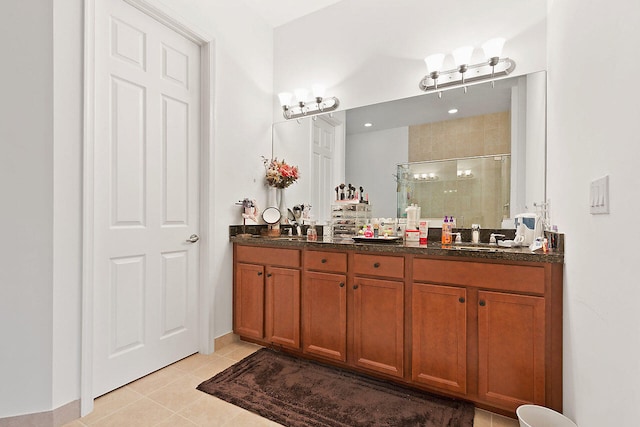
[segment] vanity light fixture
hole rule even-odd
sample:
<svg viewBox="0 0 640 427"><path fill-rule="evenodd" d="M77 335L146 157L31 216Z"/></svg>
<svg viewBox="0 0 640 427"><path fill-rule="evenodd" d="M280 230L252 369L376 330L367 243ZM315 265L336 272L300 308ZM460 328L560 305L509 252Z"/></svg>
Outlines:
<svg viewBox="0 0 640 427"><path fill-rule="evenodd" d="M468 170L458 170L457 173L457 178L462 179L469 178L473 178L473 174L471 170L467 169Z"/></svg>
<svg viewBox="0 0 640 427"><path fill-rule="evenodd" d="M307 89L300 88L295 90L293 94L289 92L278 93L278 97L283 110L283 115L287 120L292 119L297 119L335 111L339 105L339 100L335 97L325 98L325 88L319 85L312 86L312 93L313 97L311 98ZM295 95L295 103L292 102Z"/></svg>
<svg viewBox="0 0 640 427"><path fill-rule="evenodd" d="M451 114L455 114L459 111L458 110L457 108L453 108L449 110L448 109L448 113Z"/></svg>
<svg viewBox="0 0 640 427"><path fill-rule="evenodd" d="M445 71L441 70L444 59L444 54L436 54L430 55L425 58L428 74L422 78L419 84L419 88L426 92L438 91L439 97L443 94L438 89L462 85L466 94L468 84L490 79L494 87L494 79L510 74L514 70L516 65L515 61L507 57L500 58L505 39L497 38L485 42L482 46L486 58L485 62L470 64L471 58L474 49L471 45L456 49L452 53L456 67Z"/></svg>
<svg viewBox="0 0 640 427"><path fill-rule="evenodd" d="M429 173L423 173L419 174L417 173L413 175L414 180L419 181L435 181L439 179L439 178L435 173L431 172Z"/></svg>

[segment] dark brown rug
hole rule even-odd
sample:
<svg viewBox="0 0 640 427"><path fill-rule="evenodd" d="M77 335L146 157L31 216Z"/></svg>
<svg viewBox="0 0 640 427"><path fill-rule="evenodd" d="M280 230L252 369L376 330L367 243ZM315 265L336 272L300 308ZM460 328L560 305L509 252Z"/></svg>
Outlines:
<svg viewBox="0 0 640 427"><path fill-rule="evenodd" d="M473 427L474 406L466 402L443 398L321 364L279 353L269 349L260 350L199 385L200 390L286 426L295 427L315 426L319 427L394 426L457 427Z"/></svg>

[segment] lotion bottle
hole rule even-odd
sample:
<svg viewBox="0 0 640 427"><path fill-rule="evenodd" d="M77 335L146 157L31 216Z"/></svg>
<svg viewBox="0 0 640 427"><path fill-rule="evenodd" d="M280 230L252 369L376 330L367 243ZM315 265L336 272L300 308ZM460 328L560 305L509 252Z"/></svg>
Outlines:
<svg viewBox="0 0 640 427"><path fill-rule="evenodd" d="M447 240L448 222L448 216L445 216L442 224L442 228L441 243L443 244L447 244Z"/></svg>

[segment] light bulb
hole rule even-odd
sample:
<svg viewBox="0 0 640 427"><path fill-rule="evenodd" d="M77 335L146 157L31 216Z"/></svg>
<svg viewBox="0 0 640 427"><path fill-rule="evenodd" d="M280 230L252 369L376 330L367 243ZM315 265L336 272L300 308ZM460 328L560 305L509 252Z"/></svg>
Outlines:
<svg viewBox="0 0 640 427"><path fill-rule="evenodd" d="M440 53L434 54L428 56L424 59L427 69L429 73L435 72L439 72L441 71L445 55Z"/></svg>
<svg viewBox="0 0 640 427"><path fill-rule="evenodd" d="M309 90L303 88L299 88L294 90L295 97L297 102L304 104L308 99Z"/></svg>
<svg viewBox="0 0 640 427"><path fill-rule="evenodd" d="M486 59L489 60L492 58L498 58L501 56L503 47L505 42L505 38L495 38L490 40L489 40L482 45L482 48L485 54Z"/></svg>
<svg viewBox="0 0 640 427"><path fill-rule="evenodd" d="M468 65L470 62L472 54L474 49L473 46L464 46L456 49L452 52L456 66Z"/></svg>
<svg viewBox="0 0 640 427"><path fill-rule="evenodd" d="M280 105L284 107L290 105L292 97L292 94L289 92L283 92L278 94L279 102L280 100Z"/></svg>
<svg viewBox="0 0 640 427"><path fill-rule="evenodd" d="M325 97L325 92L326 90L324 86L316 84L312 86L312 90L313 96L315 99L319 98L321 99Z"/></svg>

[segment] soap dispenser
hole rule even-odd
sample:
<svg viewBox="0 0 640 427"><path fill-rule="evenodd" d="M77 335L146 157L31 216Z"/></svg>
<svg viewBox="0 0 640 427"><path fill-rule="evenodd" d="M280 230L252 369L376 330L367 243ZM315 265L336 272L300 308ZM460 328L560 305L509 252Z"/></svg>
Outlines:
<svg viewBox="0 0 640 427"><path fill-rule="evenodd" d="M474 244L478 244L480 239L480 225L478 224L472 224L472 235L471 242Z"/></svg>

